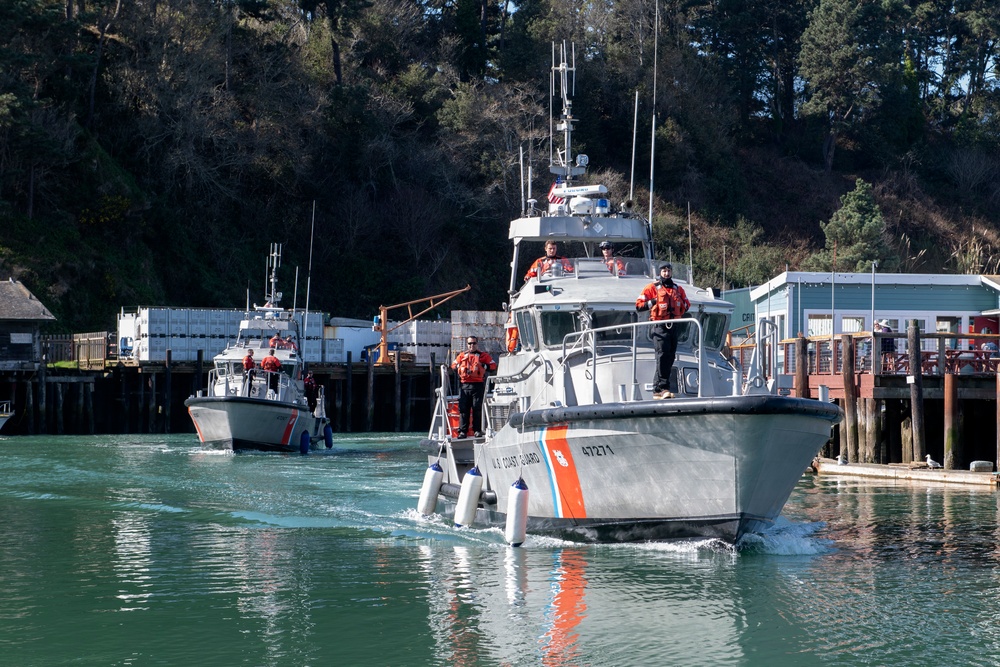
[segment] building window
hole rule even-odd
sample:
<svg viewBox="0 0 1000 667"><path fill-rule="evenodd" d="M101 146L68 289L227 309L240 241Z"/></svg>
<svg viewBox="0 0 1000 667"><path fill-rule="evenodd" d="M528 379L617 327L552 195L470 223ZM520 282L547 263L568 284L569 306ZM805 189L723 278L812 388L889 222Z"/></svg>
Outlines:
<svg viewBox="0 0 1000 667"><path fill-rule="evenodd" d="M808 317L808 336L828 336L832 334L832 315L828 314L810 314Z"/></svg>

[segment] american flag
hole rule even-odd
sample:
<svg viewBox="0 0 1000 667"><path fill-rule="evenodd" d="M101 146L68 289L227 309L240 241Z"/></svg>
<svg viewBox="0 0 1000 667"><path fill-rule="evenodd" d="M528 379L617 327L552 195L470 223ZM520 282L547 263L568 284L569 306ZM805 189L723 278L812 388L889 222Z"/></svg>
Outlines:
<svg viewBox="0 0 1000 667"><path fill-rule="evenodd" d="M554 194L555 189L562 184L562 178L557 178L550 188L548 195L548 200L550 204L565 204L566 200L564 197L561 197Z"/></svg>

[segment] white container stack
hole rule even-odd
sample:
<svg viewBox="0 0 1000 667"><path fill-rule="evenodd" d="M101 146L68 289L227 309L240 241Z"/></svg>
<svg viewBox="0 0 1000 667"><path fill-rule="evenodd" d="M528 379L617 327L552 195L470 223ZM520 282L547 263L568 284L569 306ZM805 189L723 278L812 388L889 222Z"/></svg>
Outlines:
<svg viewBox="0 0 1000 667"><path fill-rule="evenodd" d="M447 320L414 320L403 325L391 332L388 338L388 342L397 344L400 351L414 355L416 365L430 365L432 353L436 364L448 363L451 343L452 322ZM390 328L396 327L398 323L390 323Z"/></svg>

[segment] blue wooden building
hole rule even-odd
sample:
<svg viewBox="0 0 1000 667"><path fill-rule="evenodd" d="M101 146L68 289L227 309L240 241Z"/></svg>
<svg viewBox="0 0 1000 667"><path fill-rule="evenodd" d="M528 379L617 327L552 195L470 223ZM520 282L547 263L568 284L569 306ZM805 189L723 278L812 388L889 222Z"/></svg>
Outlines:
<svg viewBox="0 0 1000 667"><path fill-rule="evenodd" d="M845 333L871 332L875 321L887 320L893 332L904 332L910 320L916 320L921 333L1000 333L998 318L1000 311L1000 276L880 273L874 271L870 273L786 272L749 291L756 319L769 318L778 324L780 338L833 336Z"/></svg>

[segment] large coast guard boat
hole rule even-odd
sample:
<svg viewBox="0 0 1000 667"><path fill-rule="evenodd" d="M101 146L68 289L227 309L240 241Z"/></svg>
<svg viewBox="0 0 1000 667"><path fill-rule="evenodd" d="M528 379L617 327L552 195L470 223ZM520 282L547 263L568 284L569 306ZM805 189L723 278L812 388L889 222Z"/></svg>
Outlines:
<svg viewBox="0 0 1000 667"><path fill-rule="evenodd" d="M520 349L500 357L484 403L484 437L459 439L449 423L448 404L456 400L442 388L428 438L421 443L430 458L418 508L424 515L437 511L440 499L446 513L454 512L456 525L506 525L508 542L520 543L525 532L582 541L637 541L709 536L735 544L744 533L762 530L777 518L798 480L843 416L837 405L779 394L773 362L767 367L757 353L745 369L723 352L733 307L712 292L680 280L692 304L689 312L671 325L680 329L669 399L654 399L652 382L656 364L648 313L636 313L635 302L642 290L657 274L649 224L625 205L612 209L604 185L578 185L587 161L583 155L571 160L572 117L567 77L573 70L563 57L552 73L561 88L563 109L558 125L565 148L556 152L549 169L565 182L552 191L546 211L535 210L530 199L523 215L510 223L509 236L514 245L509 308L520 337ZM578 256L556 262L515 290L524 268L520 249L527 243L554 239ZM605 265L597 248L605 239L640 256L619 258L624 267ZM763 320L757 325L757 350L776 349L776 326Z"/></svg>
<svg viewBox="0 0 1000 667"><path fill-rule="evenodd" d="M277 271L280 264L280 245L273 244L269 255L270 289L264 306L255 306L241 322L237 340L214 358L214 367L209 374L207 391L189 397L185 402L201 442L208 447L237 450L257 450L307 453L314 446L332 447L332 428L326 415L322 387L316 387L316 409L310 410L304 384L303 360L298 351L301 347L300 322L303 312L279 308L281 293L277 291ZM270 371L257 367L252 376L244 374L243 359L251 349L258 366L272 348L281 365L279 371Z"/></svg>

